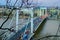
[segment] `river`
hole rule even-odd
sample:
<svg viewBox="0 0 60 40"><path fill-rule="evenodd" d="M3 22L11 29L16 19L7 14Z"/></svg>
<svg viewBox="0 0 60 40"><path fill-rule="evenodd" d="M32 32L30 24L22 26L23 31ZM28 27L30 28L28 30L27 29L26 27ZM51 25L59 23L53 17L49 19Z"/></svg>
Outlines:
<svg viewBox="0 0 60 40"><path fill-rule="evenodd" d="M37 32L39 32L35 34L33 38L35 39L48 35L56 35L59 25L60 21L58 20L47 20L44 25L44 22L41 27L40 25L39 31L38 29Z"/></svg>

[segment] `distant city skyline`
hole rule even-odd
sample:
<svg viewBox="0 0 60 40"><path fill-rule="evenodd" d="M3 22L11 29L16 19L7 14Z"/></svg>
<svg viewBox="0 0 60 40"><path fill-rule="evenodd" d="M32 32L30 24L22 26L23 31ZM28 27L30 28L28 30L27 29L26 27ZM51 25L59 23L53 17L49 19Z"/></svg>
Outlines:
<svg viewBox="0 0 60 40"><path fill-rule="evenodd" d="M60 7L60 0L33 0L32 5L33 4L36 4L40 6L56 6ZM0 5L5 5L6 4L6 0L0 0ZM16 0L11 0L11 5L13 5ZM20 2L20 3L18 2L16 2L20 4L21 2L22 1L19 0ZM32 0L28 0L31 2ZM17 4L16 3L16 5L17 5Z"/></svg>

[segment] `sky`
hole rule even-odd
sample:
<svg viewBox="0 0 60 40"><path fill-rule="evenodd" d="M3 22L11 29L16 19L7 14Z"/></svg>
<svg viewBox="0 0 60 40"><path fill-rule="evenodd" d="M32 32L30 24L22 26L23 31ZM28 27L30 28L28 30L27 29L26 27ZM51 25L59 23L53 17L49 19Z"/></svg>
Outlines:
<svg viewBox="0 0 60 40"><path fill-rule="evenodd" d="M30 0L28 1L33 3L31 4L42 6L59 6L60 8L60 0ZM5 5L6 4L6 0L0 0L0 5ZM9 4L13 5L14 4L16 0L11 0L11 3ZM20 5L21 1L22 0L19 0L16 5Z"/></svg>

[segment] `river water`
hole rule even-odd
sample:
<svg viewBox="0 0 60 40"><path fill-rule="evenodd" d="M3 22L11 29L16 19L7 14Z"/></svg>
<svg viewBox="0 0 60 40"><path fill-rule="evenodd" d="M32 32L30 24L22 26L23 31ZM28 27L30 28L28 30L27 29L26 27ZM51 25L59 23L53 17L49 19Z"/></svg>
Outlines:
<svg viewBox="0 0 60 40"><path fill-rule="evenodd" d="M44 25L45 26L39 26L44 28L39 28L43 30L39 31L38 29L39 32L35 35L34 36L35 39L38 38L48 35L55 35L57 32L59 25L60 21L59 23L59 20L47 20Z"/></svg>

